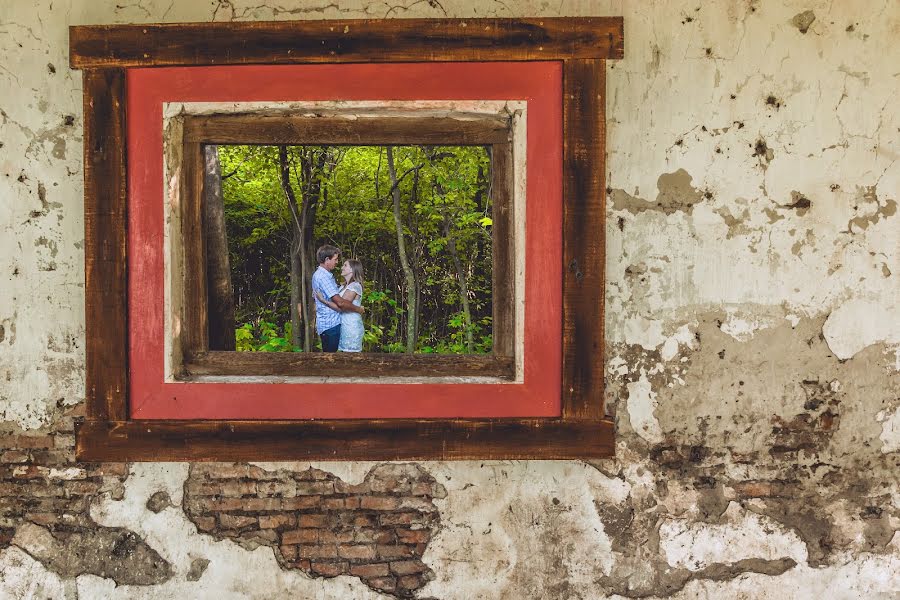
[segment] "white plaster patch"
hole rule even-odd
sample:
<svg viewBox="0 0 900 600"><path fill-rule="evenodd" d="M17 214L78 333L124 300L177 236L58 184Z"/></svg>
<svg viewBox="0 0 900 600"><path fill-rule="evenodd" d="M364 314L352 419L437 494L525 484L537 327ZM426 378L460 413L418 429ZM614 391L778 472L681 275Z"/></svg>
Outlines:
<svg viewBox="0 0 900 600"><path fill-rule="evenodd" d="M651 443L658 443L662 441L663 437L660 425L654 414L657 404L657 394L653 391L650 382L643 373L640 379L627 385L628 395L627 406L629 418L632 427L642 438Z"/></svg>
<svg viewBox="0 0 900 600"><path fill-rule="evenodd" d="M883 441L882 452L886 454L888 453L900 451L900 408L896 408L892 411L883 410L876 415L876 420L882 424L882 431L879 437Z"/></svg>
<svg viewBox="0 0 900 600"><path fill-rule="evenodd" d="M772 327L775 323L770 319L757 315L753 315L739 316L736 311L728 310L726 319L720 327L721 331L738 341L743 342L750 340L754 336L756 331Z"/></svg>
<svg viewBox="0 0 900 600"><path fill-rule="evenodd" d="M864 299L854 299L844 303L830 314L823 327L823 333L829 347L839 359L849 359L868 346L879 343L900 344L900 306L896 302L890 305L885 305Z"/></svg>
<svg viewBox="0 0 900 600"><path fill-rule="evenodd" d="M773 520L746 511L733 501L724 514L722 524L710 524L679 519L665 520L660 527L660 547L669 565L696 571L717 563L735 563L741 560L753 558L772 560L789 557L802 564L808 558L805 545L794 532L786 531Z"/></svg>
<svg viewBox="0 0 900 600"><path fill-rule="evenodd" d="M625 343L633 345L639 345L647 350L653 350L660 346L667 338L663 335L663 321L648 319L642 316L633 316L625 320L624 327Z"/></svg>
<svg viewBox="0 0 900 600"><path fill-rule="evenodd" d="M681 325L673 335L666 338L661 351L661 356L662 360L667 362L673 359L678 354L681 344L693 349L694 337L688 325Z"/></svg>
<svg viewBox="0 0 900 600"><path fill-rule="evenodd" d="M29 600L44 599L77 600L77 594L73 585L63 581L59 576L48 570L39 562L17 547L12 546L0 552L0 598L11 600Z"/></svg>
<svg viewBox="0 0 900 600"><path fill-rule="evenodd" d="M429 463L424 465L448 491L448 498L435 501L441 511L441 528L429 545L422 560L436 571L436 578L421 591L422 596L453 600L554 597L554 590L560 585L568 585L572 597L591 597L596 591L595 577L610 572L614 557L594 502L620 503L628 496L628 483L608 478L591 466L578 462L544 461Z"/></svg>

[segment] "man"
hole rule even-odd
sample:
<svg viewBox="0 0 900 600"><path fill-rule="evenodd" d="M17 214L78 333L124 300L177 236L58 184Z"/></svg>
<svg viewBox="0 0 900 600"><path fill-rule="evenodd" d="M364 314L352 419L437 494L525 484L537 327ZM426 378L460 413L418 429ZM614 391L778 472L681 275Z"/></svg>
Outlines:
<svg viewBox="0 0 900 600"><path fill-rule="evenodd" d="M338 306L341 311L350 311L362 314L365 312L363 307L355 305L339 295L339 288L336 283L332 272L340 258L340 249L330 245L324 245L317 250L317 257L318 267L312 277L312 290L316 308L316 328L322 342L323 352L336 352L339 344L341 325L341 313L330 308L320 301L318 292Z"/></svg>

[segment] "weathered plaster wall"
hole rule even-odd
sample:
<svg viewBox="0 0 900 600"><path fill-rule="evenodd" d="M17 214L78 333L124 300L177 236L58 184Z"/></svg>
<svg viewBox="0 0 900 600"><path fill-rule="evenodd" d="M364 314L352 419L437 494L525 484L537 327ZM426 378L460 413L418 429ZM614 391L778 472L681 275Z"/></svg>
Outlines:
<svg viewBox="0 0 900 600"><path fill-rule="evenodd" d="M610 597L889 598L900 592L900 312L900 220L898 201L900 9L895 1L561 2L440 0L322 2L263 0L97 2L85 0L7 0L0 8L0 535L0 597L120 598L246 597L377 598L389 593L439 598L599 598ZM574 15L622 14L626 20L626 56L608 71L608 406L617 419L618 457L598 462L463 462L394 466L363 463L197 467L180 464L80 465L72 461L72 425L84 396L81 144L81 75L67 69L67 25L89 23L360 17Z"/></svg>

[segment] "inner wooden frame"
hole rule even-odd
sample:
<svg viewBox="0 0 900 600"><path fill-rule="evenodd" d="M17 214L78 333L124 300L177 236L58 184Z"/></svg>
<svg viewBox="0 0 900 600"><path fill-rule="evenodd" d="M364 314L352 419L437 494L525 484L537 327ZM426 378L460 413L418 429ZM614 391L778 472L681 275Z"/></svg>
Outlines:
<svg viewBox="0 0 900 600"><path fill-rule="evenodd" d="M214 376L352 377L357 380L382 376L427 378L454 377L493 377L512 380L515 376L515 248L512 193L513 164L511 119L487 114L476 118L420 117L405 115L366 117L221 114L183 116L181 220L185 270L181 335L181 365L176 365L177 379L188 381ZM313 145L403 145L488 146L491 154L492 241L493 353L478 355L461 355L357 353L258 353L212 350L209 346L208 291L206 272L205 230L202 224L203 178L203 146L208 144Z"/></svg>
<svg viewBox="0 0 900 600"><path fill-rule="evenodd" d="M605 417L603 402L605 215L605 60L623 57L623 19L613 18L478 19L425 19L382 21L333 21L82 26L70 28L70 65L84 71L85 278L86 309L86 420L76 428L76 453L79 460L330 460L565 459L598 458L614 454L613 423ZM270 421L142 421L130 419L128 410L127 183L126 172L125 68L138 66L331 63L352 62L519 61L557 60L563 63L563 193L562 404L559 418Z"/></svg>

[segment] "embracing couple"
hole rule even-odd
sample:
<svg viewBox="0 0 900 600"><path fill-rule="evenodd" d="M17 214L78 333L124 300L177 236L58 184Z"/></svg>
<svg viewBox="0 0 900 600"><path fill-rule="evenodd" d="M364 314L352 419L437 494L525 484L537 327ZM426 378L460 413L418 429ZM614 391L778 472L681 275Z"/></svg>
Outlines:
<svg viewBox="0 0 900 600"><path fill-rule="evenodd" d="M323 352L361 352L364 330L362 315L365 311L361 304L363 289L363 270L360 261L352 259L347 260L343 263L341 274L345 284L339 287L336 283L332 273L340 258L340 249L330 245L324 245L317 250L318 267L312 277L312 288L316 309L316 328L322 342Z"/></svg>

